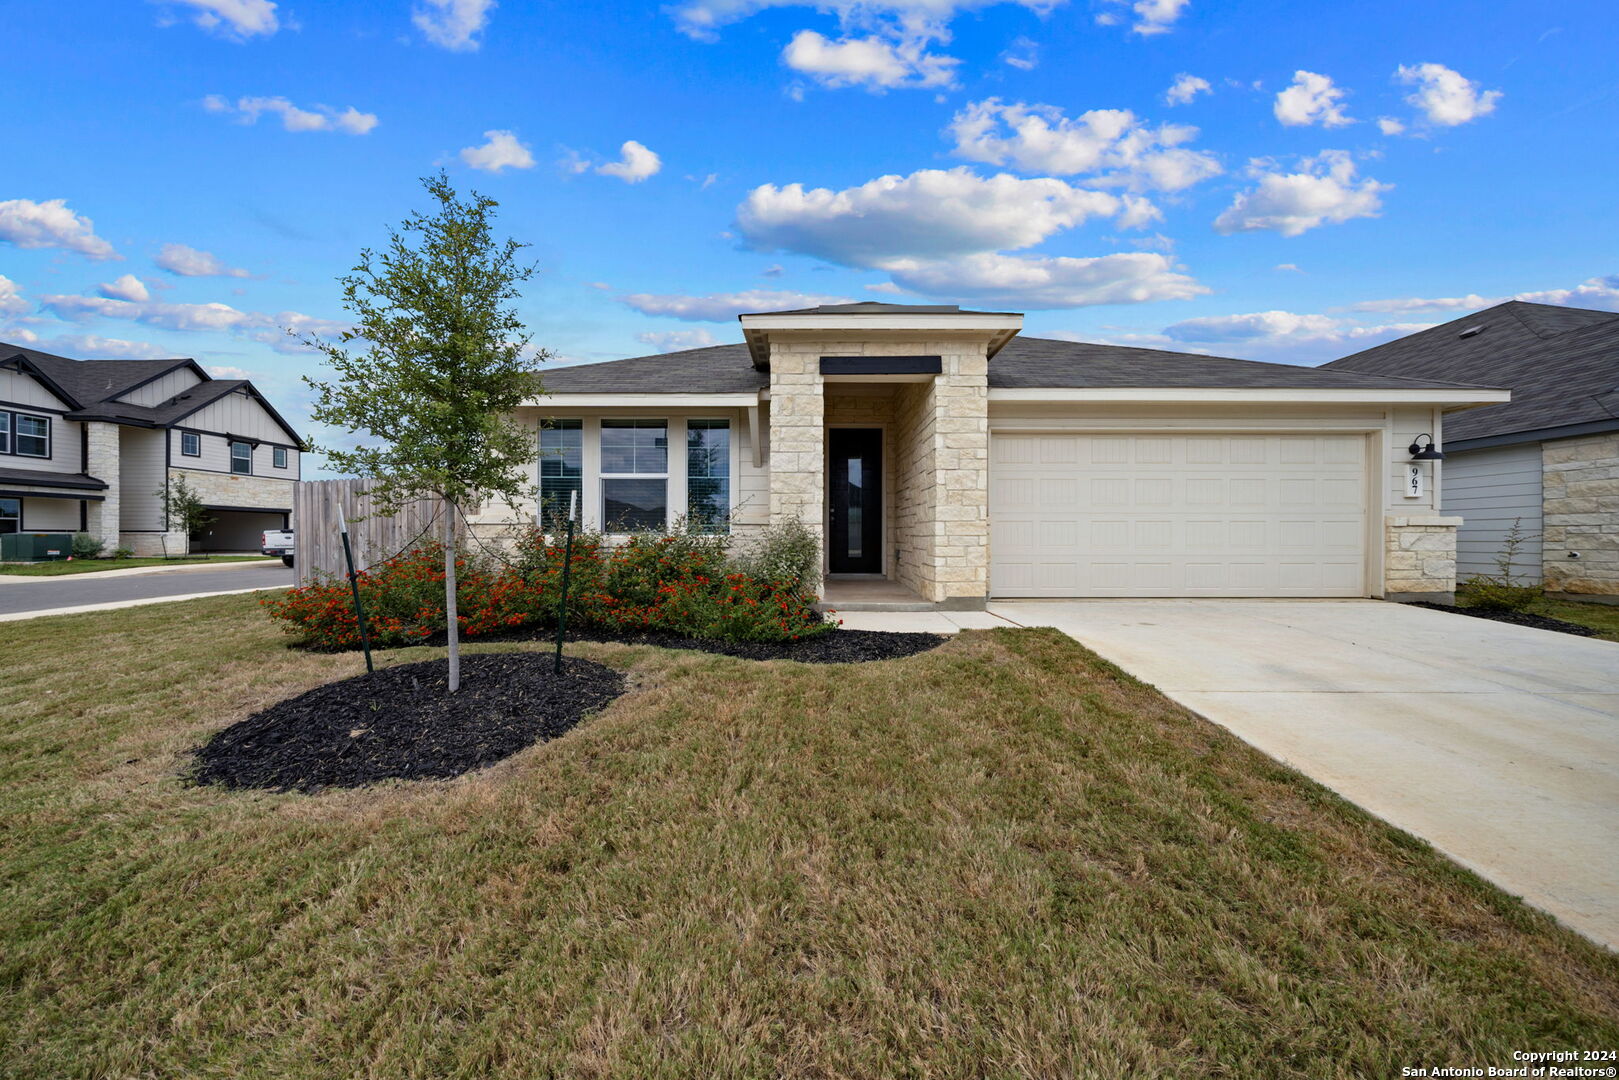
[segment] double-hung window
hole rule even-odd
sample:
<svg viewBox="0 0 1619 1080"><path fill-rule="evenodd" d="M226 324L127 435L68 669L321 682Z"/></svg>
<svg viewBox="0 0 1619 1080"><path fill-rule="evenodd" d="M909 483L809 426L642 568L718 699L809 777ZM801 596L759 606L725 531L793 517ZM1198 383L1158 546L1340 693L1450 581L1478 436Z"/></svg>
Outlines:
<svg viewBox="0 0 1619 1080"><path fill-rule="evenodd" d="M542 422L540 432L540 456L541 520L547 523L564 518L576 493L582 494L583 462L583 422L579 419L551 419Z"/></svg>
<svg viewBox="0 0 1619 1080"><path fill-rule="evenodd" d="M181 452L183 456L191 456L195 457L201 455L200 434L193 432L181 432Z"/></svg>
<svg viewBox="0 0 1619 1080"><path fill-rule="evenodd" d="M601 453L602 523L606 531L619 533L648 529L664 529L668 523L668 443L666 422L661 419L605 420L601 422L600 449Z"/></svg>
<svg viewBox="0 0 1619 1080"><path fill-rule="evenodd" d="M12 452L17 455L44 458L50 458L50 420L45 417L16 414L12 414Z"/></svg>
<svg viewBox="0 0 1619 1080"><path fill-rule="evenodd" d="M709 533L724 533L729 531L729 517L731 504L730 481L730 422L723 419L690 419L687 425L687 516L689 527L694 531Z"/></svg>
<svg viewBox="0 0 1619 1080"><path fill-rule="evenodd" d="M274 468L285 469L288 467L288 453L286 447L274 447L272 450L272 464Z"/></svg>
<svg viewBox="0 0 1619 1080"><path fill-rule="evenodd" d="M21 500L13 498L0 498L0 534L12 534L20 531L21 509Z"/></svg>
<svg viewBox="0 0 1619 1080"><path fill-rule="evenodd" d="M245 441L232 440L230 444L230 470L232 474L247 475L252 475L252 445Z"/></svg>
<svg viewBox="0 0 1619 1080"><path fill-rule="evenodd" d="M9 454L11 449L12 413L0 411L0 453Z"/></svg>

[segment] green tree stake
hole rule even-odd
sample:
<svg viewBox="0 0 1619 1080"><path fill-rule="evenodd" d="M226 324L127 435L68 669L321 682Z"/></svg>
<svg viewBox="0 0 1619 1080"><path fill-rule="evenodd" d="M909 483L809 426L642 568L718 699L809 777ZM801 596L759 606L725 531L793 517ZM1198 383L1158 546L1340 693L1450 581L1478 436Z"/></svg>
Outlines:
<svg viewBox="0 0 1619 1080"><path fill-rule="evenodd" d="M340 510L340 532L348 573L361 641L368 673L374 672L374 666L369 643L364 613L357 582L357 575L352 553L346 519Z"/></svg>
<svg viewBox="0 0 1619 1080"><path fill-rule="evenodd" d="M558 614L558 630L554 671L559 677L562 672L563 648L565 633L567 605L571 564L571 550L574 534L574 527L578 492L574 491L570 493L570 505L565 534L564 564L562 570L561 596Z"/></svg>

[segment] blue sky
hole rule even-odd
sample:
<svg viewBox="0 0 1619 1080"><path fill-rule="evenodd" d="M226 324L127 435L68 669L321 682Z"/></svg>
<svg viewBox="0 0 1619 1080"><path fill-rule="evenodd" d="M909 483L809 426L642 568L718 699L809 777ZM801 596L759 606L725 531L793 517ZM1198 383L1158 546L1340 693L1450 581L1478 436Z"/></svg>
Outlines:
<svg viewBox="0 0 1619 1080"><path fill-rule="evenodd" d="M1027 333L1316 364L1507 296L1619 309L1618 5L1607 2L1086 0L1059 2L680 0L674 4L380 0L368 4L255 0L12 2L0 9L10 49L0 100L9 154L0 178L0 338L74 356L192 356L225 374L250 376L306 428L301 375L316 363L284 340L283 327L330 330L343 322L334 279L409 210L423 205L417 178L436 169L501 201L503 230L529 243L541 269L522 305L537 342L568 361L599 360L738 339L734 313L836 298L952 303L1027 311Z"/></svg>

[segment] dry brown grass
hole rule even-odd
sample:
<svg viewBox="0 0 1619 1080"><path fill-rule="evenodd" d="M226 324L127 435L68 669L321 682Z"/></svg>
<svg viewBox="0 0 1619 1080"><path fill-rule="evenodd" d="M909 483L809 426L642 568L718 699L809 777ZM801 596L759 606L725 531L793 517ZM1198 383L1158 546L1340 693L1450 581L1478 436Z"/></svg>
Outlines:
<svg viewBox="0 0 1619 1080"><path fill-rule="evenodd" d="M1193 716L1052 631L968 633L933 653L884 664L820 667L608 645L577 645L574 652L628 670L638 689L566 737L459 780L309 796L219 792L182 783L186 749L272 700L362 669L361 659L292 653L241 596L0 626L0 844L0 1076L530 1077L1397 1076L1401 1064L1509 1064L1512 1050L1610 1047L1619 1042L1619 961ZM404 650L383 662L424 659L432 650Z"/></svg>

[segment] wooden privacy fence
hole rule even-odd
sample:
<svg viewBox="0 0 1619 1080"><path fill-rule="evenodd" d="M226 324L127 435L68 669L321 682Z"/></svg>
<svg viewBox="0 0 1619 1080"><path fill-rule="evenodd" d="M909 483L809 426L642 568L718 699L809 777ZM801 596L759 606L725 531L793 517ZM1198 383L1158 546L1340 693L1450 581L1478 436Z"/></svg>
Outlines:
<svg viewBox="0 0 1619 1080"><path fill-rule="evenodd" d="M380 514L372 496L367 493L367 482L358 478L298 482L294 488L293 519L295 530L295 571L298 585L306 585L316 577L346 574L339 525L340 516L347 518L356 569L363 570L413 545L417 540L442 538L443 515L450 512L446 504L437 497L416 500L389 514ZM457 541L466 540L465 521L456 521Z"/></svg>

